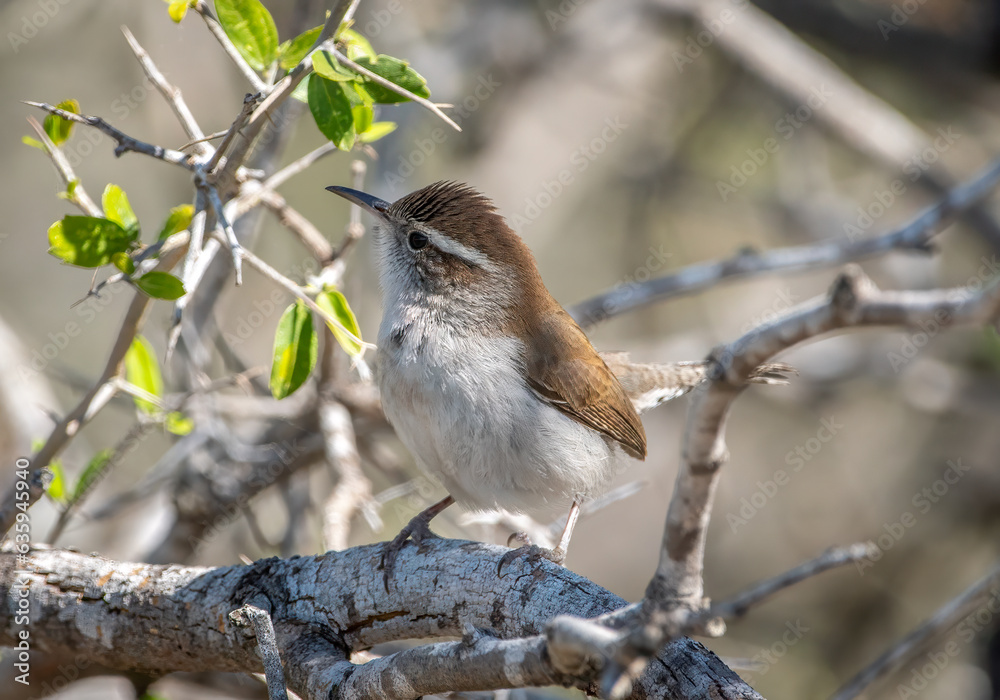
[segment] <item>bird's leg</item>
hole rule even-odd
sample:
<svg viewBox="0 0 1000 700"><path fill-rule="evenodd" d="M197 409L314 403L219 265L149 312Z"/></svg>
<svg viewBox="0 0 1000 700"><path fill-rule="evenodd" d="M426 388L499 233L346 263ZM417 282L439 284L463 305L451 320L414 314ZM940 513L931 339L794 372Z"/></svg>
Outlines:
<svg viewBox="0 0 1000 700"><path fill-rule="evenodd" d="M515 559L521 557L526 557L532 560L543 558L563 566L571 538L580 514L580 500L578 496L572 503L565 526L556 547L552 549L548 549L532 544L529 537L524 532L515 532L508 540L508 545L518 541L522 545L506 553L502 557L497 570L498 575L502 575L503 568Z"/></svg>
<svg viewBox="0 0 1000 700"><path fill-rule="evenodd" d="M449 495L443 499L425 509L412 518L401 530L393 540L385 545L382 558L383 578L387 593L389 589L388 581L393 571L396 558L408 539L412 538L418 545L425 539L438 537L429 528L430 521L444 510L455 502L453 496Z"/></svg>

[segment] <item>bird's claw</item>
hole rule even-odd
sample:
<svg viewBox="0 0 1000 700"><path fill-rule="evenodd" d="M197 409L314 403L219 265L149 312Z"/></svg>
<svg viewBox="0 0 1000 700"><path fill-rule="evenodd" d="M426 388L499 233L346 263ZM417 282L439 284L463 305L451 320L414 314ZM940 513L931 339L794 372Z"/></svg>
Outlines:
<svg viewBox="0 0 1000 700"><path fill-rule="evenodd" d="M503 569L517 559L524 558L531 564L535 564L542 558L562 566L565 560L566 552L558 547L550 549L531 544L530 540L525 544L509 551L502 556L497 568L497 576L503 578ZM523 536L525 533L514 533L508 541L522 538L517 535Z"/></svg>
<svg viewBox="0 0 1000 700"><path fill-rule="evenodd" d="M383 581L386 592L389 592L389 580L394 570L396 560L408 540L412 539L418 546L425 540L438 539L437 535L430 530L428 519L421 517L421 513L404 526L394 539L384 546L382 555L381 566L383 573Z"/></svg>

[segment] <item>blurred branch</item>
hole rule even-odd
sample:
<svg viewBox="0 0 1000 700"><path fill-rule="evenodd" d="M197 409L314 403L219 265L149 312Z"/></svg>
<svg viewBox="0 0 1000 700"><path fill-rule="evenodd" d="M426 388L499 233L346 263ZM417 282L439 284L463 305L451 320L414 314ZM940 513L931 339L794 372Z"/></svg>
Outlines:
<svg viewBox="0 0 1000 700"><path fill-rule="evenodd" d="M832 696L831 700L851 700L861 695L870 686L918 655L929 641L942 636L958 624L961 620L986 604L996 596L996 588L1000 581L1000 567L996 567L982 579L943 606L922 624L911 632L843 686Z"/></svg>
<svg viewBox="0 0 1000 700"><path fill-rule="evenodd" d="M809 105L818 91L829 95L829 100L813 111L815 117L856 150L890 167L898 168L927 148L931 140L921 129L899 111L861 86L829 59L752 3L746 1L737 10L729 0L651 0L654 6L669 13L680 11L688 15L708 29L718 22L720 14L728 13L735 18L732 26L721 32L715 32L718 46L740 64L796 105ZM972 206L967 219L996 251L1000 248L1000 225L987 210ZM946 192L954 183L941 166L928 164L920 172L917 181L936 193Z"/></svg>
<svg viewBox="0 0 1000 700"><path fill-rule="evenodd" d="M205 166L205 170L209 173L208 178L214 182L212 175L226 151L232 143L236 135L246 122L261 98L261 92L255 94L247 93L244 98L241 111L223 136L223 140L217 148Z"/></svg>
<svg viewBox="0 0 1000 700"><path fill-rule="evenodd" d="M729 279L748 277L769 272L806 270L830 266L863 259L893 251L927 252L932 238L948 220L984 199L1000 182L1000 158L975 178L953 189L939 202L925 209L909 222L900 227L875 237L854 241L841 236L813 245L794 246L761 252L741 252L729 259L697 263L658 278L621 285L577 304L570 309L571 314L584 328L616 315L676 296L697 292Z"/></svg>
<svg viewBox="0 0 1000 700"><path fill-rule="evenodd" d="M104 369L91 390L86 393L77 406L58 422L42 447L31 459L31 472L35 473L45 469L48 465L77 433L114 394L111 379L119 374L125 354L139 330L152 299L137 289L119 331ZM6 533L10 528L18 511L15 492L11 490L0 503L0 533ZM169 270L177 263L185 248L177 248L160 255L156 269ZM28 501L29 506L38 501L36 497Z"/></svg>
<svg viewBox="0 0 1000 700"><path fill-rule="evenodd" d="M352 519L359 512L374 505L371 483L362 471L351 416L348 410L338 402L321 397L319 408L319 423L323 436L327 463L338 476L335 486L323 508L323 532L324 550L345 550L348 545Z"/></svg>

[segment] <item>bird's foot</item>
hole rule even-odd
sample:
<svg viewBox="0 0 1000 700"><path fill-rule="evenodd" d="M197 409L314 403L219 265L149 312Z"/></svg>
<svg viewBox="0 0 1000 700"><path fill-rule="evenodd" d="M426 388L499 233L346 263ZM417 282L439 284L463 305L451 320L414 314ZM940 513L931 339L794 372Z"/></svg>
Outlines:
<svg viewBox="0 0 1000 700"><path fill-rule="evenodd" d="M385 545L383 550L381 567L383 571L383 581L386 592L389 592L389 580L394 570L396 560L407 541L411 539L419 546L426 540L439 539L437 535L430 530L429 524L432 519L454 501L450 496L415 515L400 531L394 539Z"/></svg>
<svg viewBox="0 0 1000 700"><path fill-rule="evenodd" d="M535 564L543 558L561 566L563 565L567 553L565 548L560 546L550 549L533 544L525 532L519 531L512 534L508 540L508 546L519 545L503 555L497 567L497 577L503 577L503 569L517 559L524 558L531 564Z"/></svg>

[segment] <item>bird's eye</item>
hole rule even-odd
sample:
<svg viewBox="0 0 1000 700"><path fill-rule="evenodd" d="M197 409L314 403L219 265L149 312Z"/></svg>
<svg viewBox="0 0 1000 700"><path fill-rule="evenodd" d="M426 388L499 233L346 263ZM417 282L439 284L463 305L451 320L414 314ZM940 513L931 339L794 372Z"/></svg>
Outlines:
<svg viewBox="0 0 1000 700"><path fill-rule="evenodd" d="M408 237L408 243L411 249L416 250L424 248L428 242L428 237L424 234L418 231L412 231Z"/></svg>

